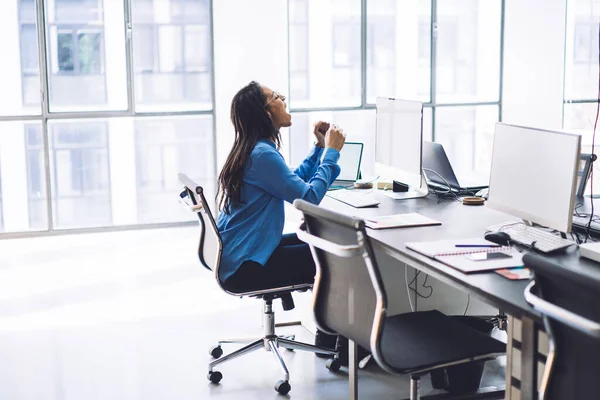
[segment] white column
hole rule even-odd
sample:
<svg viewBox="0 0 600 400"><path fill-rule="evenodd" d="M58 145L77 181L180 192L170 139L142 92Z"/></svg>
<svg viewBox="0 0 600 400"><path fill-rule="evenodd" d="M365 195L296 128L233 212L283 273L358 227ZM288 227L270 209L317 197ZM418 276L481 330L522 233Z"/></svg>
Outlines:
<svg viewBox="0 0 600 400"><path fill-rule="evenodd" d="M25 146L25 136L22 122L10 122L0 124L0 169L2 185L2 207L4 226L6 232L24 231L29 229L28 196L26 153Z"/></svg>
<svg viewBox="0 0 600 400"><path fill-rule="evenodd" d="M564 61L566 0L507 0L505 19L505 44L503 102L503 121L506 122L550 129L562 129Z"/></svg>
<svg viewBox="0 0 600 400"><path fill-rule="evenodd" d="M2 54L2 62L0 62L0 87L2 91L2 96L0 96L0 115L17 115L22 113L23 104L22 97L20 59L20 39L17 0L3 0L0 4L0 32L2 35L2 40L0 40L0 54Z"/></svg>
<svg viewBox="0 0 600 400"><path fill-rule="evenodd" d="M105 47L105 60L107 91L107 107L112 110L123 110L127 109L127 88L126 55L125 49L126 45L124 27L124 6L123 1L104 0L104 25Z"/></svg>
<svg viewBox="0 0 600 400"><path fill-rule="evenodd" d="M245 0L220 0L213 2L215 83L215 108L218 170L222 166L231 148L233 141L233 128L230 121L230 109L231 101L236 92L254 79L280 92L287 92L288 84L288 65L287 2L280 0L249 1Z"/></svg>
<svg viewBox="0 0 600 400"><path fill-rule="evenodd" d="M117 118L109 120L109 146L110 168L112 217L114 225L125 225L137 223L137 191L135 138L134 123L132 119L128 118Z"/></svg>

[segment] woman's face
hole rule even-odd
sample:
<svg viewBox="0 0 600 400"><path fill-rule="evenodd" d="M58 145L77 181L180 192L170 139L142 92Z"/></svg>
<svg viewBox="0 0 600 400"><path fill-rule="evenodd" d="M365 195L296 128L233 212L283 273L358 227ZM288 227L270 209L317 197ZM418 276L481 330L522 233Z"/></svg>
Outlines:
<svg viewBox="0 0 600 400"><path fill-rule="evenodd" d="M265 108L269 114L271 119L276 127L278 128L291 126L291 116L286 110L285 96L282 95L263 85L262 88L263 92L267 101L265 105Z"/></svg>

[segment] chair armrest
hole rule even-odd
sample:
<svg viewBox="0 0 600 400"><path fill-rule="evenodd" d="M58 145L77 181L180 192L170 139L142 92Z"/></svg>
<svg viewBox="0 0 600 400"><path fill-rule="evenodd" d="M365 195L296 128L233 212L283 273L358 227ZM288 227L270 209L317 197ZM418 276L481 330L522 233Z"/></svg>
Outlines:
<svg viewBox="0 0 600 400"><path fill-rule="evenodd" d="M525 290L524 293L526 301L543 314L551 318L564 323L569 326L589 335L596 338L600 338L600 324L583 317L549 302L539 297L532 292L532 289L535 285L535 281L531 281Z"/></svg>
<svg viewBox="0 0 600 400"><path fill-rule="evenodd" d="M340 245L312 235L299 228L296 232L299 239L308 244L332 254L342 257L348 258L352 257L361 256L363 253L363 248L358 245Z"/></svg>

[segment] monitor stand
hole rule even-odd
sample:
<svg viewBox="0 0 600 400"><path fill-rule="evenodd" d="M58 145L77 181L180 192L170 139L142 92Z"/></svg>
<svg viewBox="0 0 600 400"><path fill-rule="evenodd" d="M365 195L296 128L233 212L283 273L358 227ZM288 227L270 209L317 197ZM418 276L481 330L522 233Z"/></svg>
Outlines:
<svg viewBox="0 0 600 400"><path fill-rule="evenodd" d="M422 180L421 181L421 187L416 188L410 187L408 192L398 192L384 191L383 194L388 197L395 200L401 200L408 199L421 198L426 197L429 193L428 185L425 179L424 173L421 176Z"/></svg>

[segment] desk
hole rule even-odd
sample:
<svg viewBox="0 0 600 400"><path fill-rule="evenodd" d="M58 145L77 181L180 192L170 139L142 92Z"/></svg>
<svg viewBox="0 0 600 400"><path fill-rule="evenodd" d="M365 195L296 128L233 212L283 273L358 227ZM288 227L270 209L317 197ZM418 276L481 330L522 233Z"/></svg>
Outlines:
<svg viewBox="0 0 600 400"><path fill-rule="evenodd" d="M541 316L524 299L524 290L528 281L511 281L493 272L487 272L467 275L432 259L406 248L406 242L457 238L482 237L486 227L513 219L508 215L489 209L485 206L466 206L454 201L446 201L439 203L433 195L423 199L393 200L376 191L369 195L377 196L381 203L377 208L357 209L327 197L322 201L321 206L337 212L362 218L412 212L416 212L443 222L441 226L380 230L367 230L376 251L383 251L395 259L428 274L437 279L476 296L510 315L509 348L518 343L518 356L513 361L510 350L507 365L507 371L514 361L520 366L519 379L515 379L512 373L508 373L507 387L516 387L519 393L518 398L528 400L537 398L537 390L539 377L538 370L539 335ZM513 390L507 390L506 398L512 400L517 398ZM578 257L578 254L568 254L565 258Z"/></svg>

